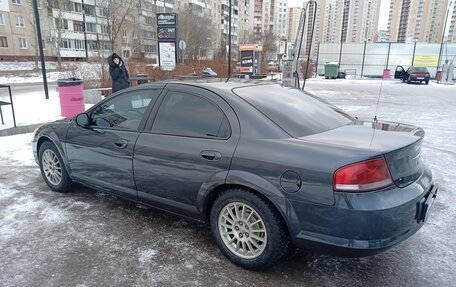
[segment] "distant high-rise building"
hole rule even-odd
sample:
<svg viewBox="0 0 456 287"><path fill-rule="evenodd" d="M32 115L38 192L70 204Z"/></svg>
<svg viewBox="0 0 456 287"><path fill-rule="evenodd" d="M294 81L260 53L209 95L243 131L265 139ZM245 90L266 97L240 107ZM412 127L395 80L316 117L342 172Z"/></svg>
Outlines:
<svg viewBox="0 0 456 287"><path fill-rule="evenodd" d="M323 24L324 29L322 38L324 42L331 43L357 43L367 41L372 41L374 36L378 29L378 23L381 0L327 0L325 1L318 1L325 6L324 10L325 14Z"/></svg>
<svg viewBox="0 0 456 287"><path fill-rule="evenodd" d="M456 1L453 1L452 12L453 13L448 16L448 34L446 40L449 43L456 43Z"/></svg>
<svg viewBox="0 0 456 287"><path fill-rule="evenodd" d="M290 7L288 11L288 43L293 43L295 42L298 31L299 20L301 11L301 7Z"/></svg>
<svg viewBox="0 0 456 287"><path fill-rule="evenodd" d="M448 4L448 0L391 0L388 24L389 41L394 42L399 42L403 43L408 42L419 42L436 43L441 41L442 33Z"/></svg>
<svg viewBox="0 0 456 287"><path fill-rule="evenodd" d="M249 13L250 31L254 36L263 35L269 33L273 34L279 38L286 38L287 34L287 20L288 4L287 0L252 0Z"/></svg>

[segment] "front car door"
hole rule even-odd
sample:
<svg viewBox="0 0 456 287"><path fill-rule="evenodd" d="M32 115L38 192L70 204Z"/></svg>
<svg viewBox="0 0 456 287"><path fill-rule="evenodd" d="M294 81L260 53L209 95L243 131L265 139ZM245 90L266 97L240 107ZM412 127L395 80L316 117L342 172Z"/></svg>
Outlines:
<svg viewBox="0 0 456 287"><path fill-rule="evenodd" d="M405 69L401 66L397 66L395 71L394 78L397 79L403 79L405 73Z"/></svg>
<svg viewBox="0 0 456 287"><path fill-rule="evenodd" d="M140 131L144 126L151 109L157 98L161 89L140 89L125 92L99 104L89 112L89 126L82 127L75 124L69 128L66 138L66 149L72 178L101 189L114 192L121 196L131 199L136 200L137 194L133 174L132 159L134 147Z"/></svg>
<svg viewBox="0 0 456 287"><path fill-rule="evenodd" d="M154 108L154 121L149 123L150 131L145 131L139 136L134 153L134 168L139 200L152 205L177 212L190 217L198 217L200 211L197 206L197 198L207 190L225 182L235 148L238 142L240 132L239 123L233 110L219 95L198 87L175 84L169 84L165 88L160 99L161 103Z"/></svg>

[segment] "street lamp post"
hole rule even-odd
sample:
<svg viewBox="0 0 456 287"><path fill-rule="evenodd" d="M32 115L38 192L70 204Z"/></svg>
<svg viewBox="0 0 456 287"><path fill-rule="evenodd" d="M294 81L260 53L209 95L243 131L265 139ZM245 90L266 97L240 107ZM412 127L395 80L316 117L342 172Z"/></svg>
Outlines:
<svg viewBox="0 0 456 287"><path fill-rule="evenodd" d="M231 74L231 36L232 32L231 28L232 14L232 0L229 0L229 21L228 44L228 78L230 78Z"/></svg>
<svg viewBox="0 0 456 287"><path fill-rule="evenodd" d="M441 68L441 57L443 49L443 44L445 36L446 27L448 18L449 11L451 6L453 2L454 1L450 1L448 8L447 6L447 11L444 25L442 33L442 37L441 42L439 54L437 66L437 69Z"/></svg>
<svg viewBox="0 0 456 287"><path fill-rule="evenodd" d="M41 30L38 6L37 0L33 0L33 5L34 13L36 24L37 35L36 35L38 39L38 45L40 53L41 67L42 71L44 88L45 96L46 99L49 99L49 95L48 88L46 73L45 63L43 51L43 46Z"/></svg>

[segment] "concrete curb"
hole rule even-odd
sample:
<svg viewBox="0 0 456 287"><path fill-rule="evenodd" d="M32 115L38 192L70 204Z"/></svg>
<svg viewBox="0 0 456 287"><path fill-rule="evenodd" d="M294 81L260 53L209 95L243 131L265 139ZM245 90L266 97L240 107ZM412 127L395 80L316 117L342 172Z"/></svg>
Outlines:
<svg viewBox="0 0 456 287"><path fill-rule="evenodd" d="M20 126L15 127L6 129L0 130L0 137L6 136L10 136L15 135L29 133L33 132L33 131L44 123L38 123L40 124L35 124Z"/></svg>

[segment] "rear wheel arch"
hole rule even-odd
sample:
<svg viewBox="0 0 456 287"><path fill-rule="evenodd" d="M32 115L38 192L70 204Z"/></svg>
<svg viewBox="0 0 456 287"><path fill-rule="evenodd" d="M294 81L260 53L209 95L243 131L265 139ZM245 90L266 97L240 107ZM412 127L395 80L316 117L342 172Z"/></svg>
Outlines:
<svg viewBox="0 0 456 287"><path fill-rule="evenodd" d="M210 224L210 214L216 199L224 192L231 189L237 189L243 191L252 193L256 195L264 200L270 204L279 215L282 222L287 229L290 240L293 241L293 234L298 232L300 228L299 222L293 208L286 198L282 198L276 197L272 198L267 196L261 189L257 188L253 188L246 185L240 184L224 184L216 187L209 192L205 198L202 212L205 220ZM286 211L279 205L287 205ZM288 220L284 217L287 216Z"/></svg>
<svg viewBox="0 0 456 287"><path fill-rule="evenodd" d="M221 251L229 260L238 265L248 269L257 270L263 270L273 265L285 255L290 250L292 239L288 226L281 213L272 201L262 194L248 187L234 184L220 186L211 196L212 201L207 211L208 222L214 239ZM248 240L258 243L259 238L255 238L249 239L249 233L255 232L255 228L248 224L249 220L261 225L269 231L257 234L257 237L265 233L264 242L268 241L267 245L258 245L254 244L249 247L242 245L241 250L239 247L242 242L232 243L234 239L239 241ZM221 218L220 214L225 213L227 208L230 209L239 207L239 203L243 204L241 215L236 212L231 213L231 220L227 219L226 223L219 223L226 215ZM244 217L244 207L246 212L254 210L250 216ZM256 249L259 253L250 257L252 252ZM234 232L242 233L239 235L233 235ZM258 215L255 220L252 214ZM229 228L223 232L221 228ZM244 224L247 229L242 230ZM237 246L233 250L232 244ZM235 225L238 231L233 230ZM241 237L245 233L245 239ZM247 226L251 226L251 230Z"/></svg>

